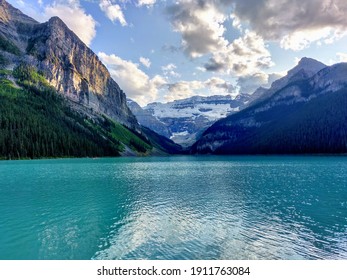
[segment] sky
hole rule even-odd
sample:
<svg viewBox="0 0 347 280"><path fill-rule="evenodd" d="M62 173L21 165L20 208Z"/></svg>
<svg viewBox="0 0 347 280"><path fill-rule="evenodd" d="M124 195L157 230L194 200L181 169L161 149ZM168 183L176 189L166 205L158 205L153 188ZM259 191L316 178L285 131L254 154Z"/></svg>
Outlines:
<svg viewBox="0 0 347 280"><path fill-rule="evenodd" d="M347 61L347 1L341 0L175 0L7 0L14 6L40 22L44 22L53 16L59 16L80 38L87 45L96 53L109 70L111 75L129 97L143 106L152 102L167 102L192 96L229 95L236 96L241 93L252 93L260 86L269 87L273 81L285 75L287 71L295 66L302 57L311 57L328 65Z"/></svg>

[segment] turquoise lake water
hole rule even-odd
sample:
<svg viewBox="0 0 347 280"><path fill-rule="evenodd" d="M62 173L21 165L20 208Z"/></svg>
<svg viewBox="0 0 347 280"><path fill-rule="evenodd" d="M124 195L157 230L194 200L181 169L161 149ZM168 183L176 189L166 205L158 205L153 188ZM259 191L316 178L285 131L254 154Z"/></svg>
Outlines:
<svg viewBox="0 0 347 280"><path fill-rule="evenodd" d="M261 156L219 157L181 157L40 160L32 161L0 161L0 259L244 259L347 259L347 157L300 157Z"/></svg>

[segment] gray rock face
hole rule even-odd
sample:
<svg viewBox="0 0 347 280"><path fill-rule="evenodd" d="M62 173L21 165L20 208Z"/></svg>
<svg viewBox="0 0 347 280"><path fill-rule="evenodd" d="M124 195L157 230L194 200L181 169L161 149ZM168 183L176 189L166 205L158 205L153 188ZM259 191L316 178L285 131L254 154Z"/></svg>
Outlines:
<svg viewBox="0 0 347 280"><path fill-rule="evenodd" d="M127 106L125 94L111 77L107 69L101 62L95 53L90 49L57 17L51 18L48 22L40 24L23 14L18 10L14 8L4 0L0 0L0 33L19 47L23 54L19 56L9 56L13 65L23 62L36 66L39 71L41 71L51 85L60 93L72 101L91 109L97 113L104 114L117 121L133 129L139 130L139 126L135 117Z"/></svg>

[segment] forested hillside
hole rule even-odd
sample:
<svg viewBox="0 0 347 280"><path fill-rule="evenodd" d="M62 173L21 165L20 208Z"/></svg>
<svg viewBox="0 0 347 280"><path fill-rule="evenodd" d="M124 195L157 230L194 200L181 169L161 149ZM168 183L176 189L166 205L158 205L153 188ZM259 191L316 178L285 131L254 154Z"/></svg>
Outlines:
<svg viewBox="0 0 347 280"><path fill-rule="evenodd" d="M258 115L256 121L266 123L261 126L255 126L249 127L242 125L232 125L221 122L214 125L206 131L206 135L219 135L218 141L222 141L223 144L212 152L218 154L273 154L334 153L347 153L347 90L343 90L332 94L319 97L308 103L295 104L297 106L288 106L284 105ZM235 119L241 118L244 112L229 119L230 123ZM209 153L212 151L206 148L203 153ZM194 145L192 150L197 152L197 145ZM198 144L202 145L202 141Z"/></svg>
<svg viewBox="0 0 347 280"><path fill-rule="evenodd" d="M91 114L89 117L74 110L69 106L68 101L56 93L54 89L50 87L45 79L31 67L21 65L13 71L0 70L0 158L7 159L59 157L85 157L118 156L128 147L136 154L145 154L151 151L152 146L145 136L133 132L122 125L116 123L104 116Z"/></svg>

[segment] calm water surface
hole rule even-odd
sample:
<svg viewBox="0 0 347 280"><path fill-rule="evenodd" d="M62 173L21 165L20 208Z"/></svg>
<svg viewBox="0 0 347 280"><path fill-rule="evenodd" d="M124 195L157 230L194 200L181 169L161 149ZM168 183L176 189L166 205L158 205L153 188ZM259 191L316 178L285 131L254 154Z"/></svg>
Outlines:
<svg viewBox="0 0 347 280"><path fill-rule="evenodd" d="M347 157L181 157L49 160L0 162L0 259L347 259Z"/></svg>

